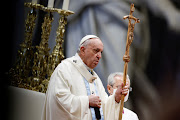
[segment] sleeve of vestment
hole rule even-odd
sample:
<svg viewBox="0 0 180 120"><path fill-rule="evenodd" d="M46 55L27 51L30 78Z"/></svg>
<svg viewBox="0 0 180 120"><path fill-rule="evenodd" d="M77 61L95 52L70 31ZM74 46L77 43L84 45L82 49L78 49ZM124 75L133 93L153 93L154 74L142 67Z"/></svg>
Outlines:
<svg viewBox="0 0 180 120"><path fill-rule="evenodd" d="M89 105L89 101L88 96L77 96L73 94L72 94L71 90L72 84L71 85L71 80L75 78L74 77L73 75L72 77L71 70L67 68L69 66L63 66L65 67L61 67L61 69L58 69L54 76L55 82L55 86L54 91L56 100L61 109L70 116L70 118L74 120L74 118L81 119L79 118L84 118L83 116L88 113ZM79 87L81 87L80 85Z"/></svg>
<svg viewBox="0 0 180 120"><path fill-rule="evenodd" d="M117 103L115 100L115 96L113 95L111 95L108 97L107 93L106 93L102 83L99 79L97 82L98 84L98 88L99 90L102 103L103 112L104 116L104 120L118 120L119 115L120 103Z"/></svg>
<svg viewBox="0 0 180 120"><path fill-rule="evenodd" d="M117 103L115 100L115 96L114 95L110 95L106 100L106 101L103 107L104 108L104 112L105 116L104 114L105 120L118 120L120 107L120 103Z"/></svg>

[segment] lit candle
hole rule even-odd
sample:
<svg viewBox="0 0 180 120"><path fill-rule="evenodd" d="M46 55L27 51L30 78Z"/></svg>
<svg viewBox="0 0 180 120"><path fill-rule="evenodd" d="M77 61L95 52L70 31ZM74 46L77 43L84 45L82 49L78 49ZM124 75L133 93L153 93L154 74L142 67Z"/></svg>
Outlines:
<svg viewBox="0 0 180 120"><path fill-rule="evenodd" d="M64 10L68 10L69 4L69 0L64 0L62 9Z"/></svg>
<svg viewBox="0 0 180 120"><path fill-rule="evenodd" d="M37 1L39 0L32 0L32 3L37 4Z"/></svg>
<svg viewBox="0 0 180 120"><path fill-rule="evenodd" d="M48 8L53 8L54 4L54 0L49 0L48 3Z"/></svg>

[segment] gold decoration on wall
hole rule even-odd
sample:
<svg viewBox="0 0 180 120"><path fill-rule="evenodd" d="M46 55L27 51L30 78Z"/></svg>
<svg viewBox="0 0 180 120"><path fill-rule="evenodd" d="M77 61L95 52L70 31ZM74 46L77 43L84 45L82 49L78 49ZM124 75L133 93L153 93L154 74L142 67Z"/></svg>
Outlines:
<svg viewBox="0 0 180 120"><path fill-rule="evenodd" d="M74 12L67 10L63 10L61 9L44 7L43 5L31 3L25 3L24 5L27 7L31 8L31 11L28 13L26 21L25 39L23 43L19 46L22 47L18 51L17 60L15 64L15 67L10 69L10 73L11 85L27 89L45 93L47 89L50 77L52 73L58 64L64 59L63 48L62 46L64 41L63 36L64 38L65 30L65 26L67 23L67 16L73 14L74 14ZM47 12L47 13L44 18L44 21L41 27L42 28L41 39L40 45L35 47L33 46L32 45L32 37L35 25L35 21L37 17L35 10L36 9L38 9ZM48 43L49 37L51 30L53 19L52 11L53 12L57 12L60 16L59 21L59 25L56 32L56 44L54 47L53 51L50 55L49 53L50 49Z"/></svg>

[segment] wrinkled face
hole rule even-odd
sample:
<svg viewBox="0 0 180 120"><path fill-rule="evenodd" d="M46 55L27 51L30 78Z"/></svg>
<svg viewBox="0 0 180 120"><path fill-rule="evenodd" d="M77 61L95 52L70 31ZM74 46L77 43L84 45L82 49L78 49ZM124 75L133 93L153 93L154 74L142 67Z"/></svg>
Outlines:
<svg viewBox="0 0 180 120"><path fill-rule="evenodd" d="M117 89L119 85L121 86L123 82L123 76L118 76L117 74L114 78L115 80L115 84L113 85L113 89ZM126 79L126 84L128 87L129 88L130 87L130 83L129 79Z"/></svg>
<svg viewBox="0 0 180 120"><path fill-rule="evenodd" d="M113 86L109 86L108 88L108 92L110 93L111 96L113 94L113 90L118 88L118 86L122 86L123 80L123 76L116 75L114 78L115 83L114 84ZM129 88L130 87L130 83L129 79L126 79L126 84L128 87Z"/></svg>
<svg viewBox="0 0 180 120"><path fill-rule="evenodd" d="M98 65L100 58L101 60L101 55L103 51L103 44L100 39L96 38L93 38L89 40L89 44L86 46L85 47L83 46L80 48L81 54L80 56L83 61L89 68L93 69Z"/></svg>

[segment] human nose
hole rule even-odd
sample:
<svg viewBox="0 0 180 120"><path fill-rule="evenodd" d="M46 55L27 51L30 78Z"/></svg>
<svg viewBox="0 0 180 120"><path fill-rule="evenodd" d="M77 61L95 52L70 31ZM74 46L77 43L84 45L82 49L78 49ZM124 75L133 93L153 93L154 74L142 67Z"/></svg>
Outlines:
<svg viewBox="0 0 180 120"><path fill-rule="evenodd" d="M98 52L97 54L97 58L100 59L102 57L101 52Z"/></svg>

